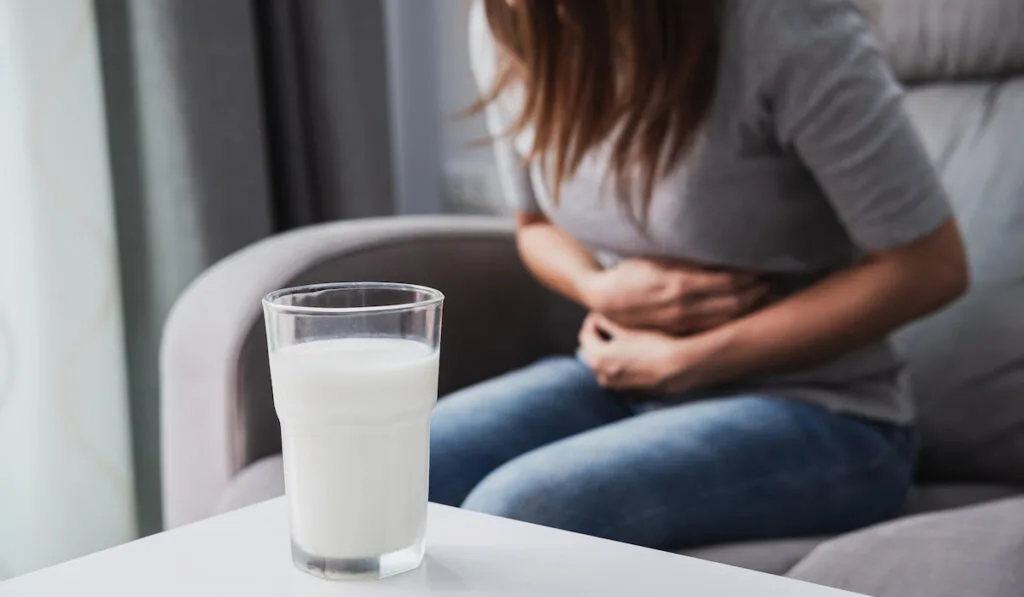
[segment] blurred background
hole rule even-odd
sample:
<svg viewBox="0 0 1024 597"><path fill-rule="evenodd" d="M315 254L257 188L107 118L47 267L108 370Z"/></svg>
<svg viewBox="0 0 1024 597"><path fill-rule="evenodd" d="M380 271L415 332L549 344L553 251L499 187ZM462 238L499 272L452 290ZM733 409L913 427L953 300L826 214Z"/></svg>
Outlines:
<svg viewBox="0 0 1024 597"><path fill-rule="evenodd" d="M161 529L159 348L162 325L177 296L203 270L226 255L269 235L318 222L381 215L495 211L497 203L491 152L472 145L486 135L480 118L455 118L475 97L466 41L466 0L213 0L0 0L0 387L0 580Z"/></svg>

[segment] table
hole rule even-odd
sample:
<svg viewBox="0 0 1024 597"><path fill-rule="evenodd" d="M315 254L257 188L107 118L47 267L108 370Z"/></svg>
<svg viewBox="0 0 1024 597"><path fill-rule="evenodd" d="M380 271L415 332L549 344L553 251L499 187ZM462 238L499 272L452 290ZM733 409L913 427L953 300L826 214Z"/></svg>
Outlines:
<svg viewBox="0 0 1024 597"><path fill-rule="evenodd" d="M343 597L456 595L473 596L535 596L808 597L851 597L850 593L671 554L439 506L430 505L427 559L418 571L380 581L331 582L318 580L294 569L290 561L286 503L279 499L144 539L0 584L0 597L63 597L68 595L114 597L306 597L339 596Z"/></svg>

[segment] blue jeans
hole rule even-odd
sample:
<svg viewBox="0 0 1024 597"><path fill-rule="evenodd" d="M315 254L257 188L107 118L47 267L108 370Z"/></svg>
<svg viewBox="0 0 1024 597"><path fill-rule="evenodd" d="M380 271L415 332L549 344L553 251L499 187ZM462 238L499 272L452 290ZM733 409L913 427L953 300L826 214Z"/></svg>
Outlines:
<svg viewBox="0 0 1024 597"><path fill-rule="evenodd" d="M573 357L553 358L456 393L440 401L432 420L430 490L431 501L658 549L673 549L735 541L841 533L891 517L901 511L911 482L914 448L908 429L836 414L815 405L758 395L727 396L653 409L639 408L622 394L601 388L585 365Z"/></svg>

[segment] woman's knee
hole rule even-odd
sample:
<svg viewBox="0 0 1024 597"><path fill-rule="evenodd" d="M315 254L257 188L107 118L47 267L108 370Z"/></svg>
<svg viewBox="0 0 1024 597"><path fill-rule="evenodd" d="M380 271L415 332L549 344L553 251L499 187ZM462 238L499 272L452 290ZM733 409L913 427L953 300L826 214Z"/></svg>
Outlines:
<svg viewBox="0 0 1024 597"><path fill-rule="evenodd" d="M547 359L530 366L459 391L440 401L432 417L431 430L431 500L450 505L459 505L476 483L502 464L538 446L584 429L587 425L572 425L576 419L590 417L585 413L567 412L560 402L574 400L573 389L579 382L580 372L574 358L564 357Z"/></svg>
<svg viewBox="0 0 1024 597"><path fill-rule="evenodd" d="M466 509L502 517L551 526L559 526L564 514L562 505L566 498L564 488L559 479L559 472L556 462L539 462L536 455L527 454L505 464L484 478L470 493L463 504Z"/></svg>
<svg viewBox="0 0 1024 597"><path fill-rule="evenodd" d="M465 509L530 523L599 536L606 534L607 521L611 518L599 475L592 474L590 467L579 467L565 462L559 457L557 448L548 447L539 449L514 459L491 473L476 486L463 503Z"/></svg>

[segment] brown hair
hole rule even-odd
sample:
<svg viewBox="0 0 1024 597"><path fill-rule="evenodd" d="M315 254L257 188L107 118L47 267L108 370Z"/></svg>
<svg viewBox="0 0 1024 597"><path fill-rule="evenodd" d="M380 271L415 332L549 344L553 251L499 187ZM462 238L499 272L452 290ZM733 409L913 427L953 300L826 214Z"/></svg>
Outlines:
<svg viewBox="0 0 1024 597"><path fill-rule="evenodd" d="M496 83L470 110L480 110L514 84L522 85L524 100L521 113L505 134L515 135L531 127L535 137L527 161L543 158L543 164L552 166L553 195L557 201L561 184L575 173L586 155L603 142L611 140L610 169L629 214L644 222L655 184L692 146L713 97L719 56L719 0L484 0L487 21L501 52Z"/></svg>

